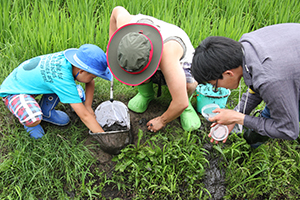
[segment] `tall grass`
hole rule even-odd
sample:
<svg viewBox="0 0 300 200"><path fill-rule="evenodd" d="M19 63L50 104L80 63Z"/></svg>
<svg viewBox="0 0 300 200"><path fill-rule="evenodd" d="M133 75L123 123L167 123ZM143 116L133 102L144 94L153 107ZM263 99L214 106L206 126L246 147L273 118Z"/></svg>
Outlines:
<svg viewBox="0 0 300 200"><path fill-rule="evenodd" d="M84 143L89 131L79 123L61 129L45 125L47 133L42 140L31 140L16 119L12 118L5 106L0 103L0 199L93 199L100 198L104 185L115 183L121 189L133 193L136 199L145 199L150 196L154 199L165 198L181 199L208 198L206 190L201 181L205 172L203 143L207 141L207 137L168 128L154 136L149 136L146 143L124 149L123 153L114 159L118 164L113 177L109 180L95 168L96 159L86 147ZM148 0L144 1L136 0L55 0L2 0L0 4L0 83L19 64L25 60L35 56L64 50L68 48L78 47L85 43L94 43L105 51L108 42L109 22L111 11L117 5L125 7L133 14L143 13L177 25L186 31L195 47L208 36L215 35L225 36L238 40L243 34L271 24L290 22L300 22L300 4L298 0L216 0L212 1L196 0ZM289 141L273 140L255 150L251 149L241 137L232 134L225 145L221 144L214 146L214 155L224 158L221 165L226 171L226 199L255 199L259 198L270 199L288 198L293 199L299 196L299 168L300 158L298 141ZM136 89L115 81L115 99L122 101L128 100L136 93ZM109 99L109 83L100 79L96 79L95 100L101 102ZM238 90L233 90L228 102L236 103L238 98ZM160 98L159 102L167 104L168 100ZM242 91L247 89L243 83ZM206 134L205 131L197 134ZM231 108L235 105L227 105Z"/></svg>

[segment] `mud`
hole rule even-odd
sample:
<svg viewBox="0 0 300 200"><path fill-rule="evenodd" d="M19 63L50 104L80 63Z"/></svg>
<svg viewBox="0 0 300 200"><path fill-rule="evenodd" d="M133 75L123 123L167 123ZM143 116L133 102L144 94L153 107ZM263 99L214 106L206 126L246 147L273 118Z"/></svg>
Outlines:
<svg viewBox="0 0 300 200"><path fill-rule="evenodd" d="M209 162L206 167L206 176L202 179L206 189L210 192L210 197L207 193L206 195L208 199L223 199L226 190L225 179L225 172L223 168L222 170L220 163L224 160L221 156L213 147L214 144L212 144L208 141L203 141L204 145L203 147L209 152L206 156L206 158ZM138 137L137 135L139 130L143 131L145 135L149 134L153 134L148 131L146 124L148 121L162 114L168 108L168 104L163 104L156 99L153 99L149 105L148 109L144 113L140 114L129 111L130 115L131 131L130 129L131 137L131 143L136 145ZM99 171L104 171L108 179L111 178L116 164L112 159L115 155L111 154L108 150L103 147L96 149L94 145L90 150L97 159L97 165L92 167L98 168ZM134 195L127 192L126 193L118 190L111 185L106 185L102 192L102 196L107 199L111 199L118 198L125 200L126 199L132 199ZM99 142L100 146L108 142L109 141L100 141L96 138L90 135L88 135L86 139L86 145L95 144L95 140ZM200 130L210 130L210 123L203 117L198 113L202 123ZM119 125L115 125L112 127L104 127L102 128L106 131L124 130L124 128ZM177 127L181 127L180 123L180 119L178 118L169 123L168 125ZM92 106L96 108L101 102L94 102ZM79 119L75 116L70 116L71 120ZM142 138L141 143L147 139ZM120 139L120 137L116 135L116 139ZM125 102L127 106L128 101ZM115 150L119 151L120 149Z"/></svg>
<svg viewBox="0 0 300 200"><path fill-rule="evenodd" d="M118 123L114 123L112 126L108 127L108 125L106 125L102 127L105 132L114 131L118 131L127 130L127 127L125 126L119 125Z"/></svg>
<svg viewBox="0 0 300 200"><path fill-rule="evenodd" d="M213 85L209 84L205 84L207 85L199 85L197 88L197 92L198 92L204 95L204 96L215 97L224 97L229 95L229 93L228 89L220 87L216 89L218 90L216 91L213 90Z"/></svg>
<svg viewBox="0 0 300 200"><path fill-rule="evenodd" d="M108 127L107 125L103 126L103 131L104 129L105 133L102 133L93 135L94 138L99 142L100 146L101 149L105 152L110 154L115 155L119 154L121 150L127 146L127 145L132 143L132 134L131 130L128 130L127 126L123 126L118 124L119 123L114 123L112 126Z"/></svg>
<svg viewBox="0 0 300 200"><path fill-rule="evenodd" d="M144 135L151 134L148 130L146 124L148 121L160 115L168 108L168 104L161 103L161 102L155 99L150 103L147 112L140 114L129 111L130 115L131 131L123 133L123 138L119 135L115 134L113 138L109 137L110 139L103 137L93 136L87 133L86 135L85 144L90 150L97 160L97 161L91 168L105 173L107 179L113 178L112 177L116 163L112 161L112 158L124 147L129 144L136 144L138 137L137 135L139 130L143 131ZM225 171L221 166L223 159L220 154L219 155L208 140L206 141L202 141L204 144L203 148L205 148L208 152L205 158L210 162L206 166L206 173L203 179L204 186L209 191L210 195L206 194L207 199L223 199L226 191L225 176ZM102 191L102 199L112 199L117 198L125 200L134 198L134 194L129 192L119 191L114 185L106 185ZM72 125L76 124L80 127L84 125L74 111L70 107L66 106L64 107L60 106L59 109L64 111L69 115ZM0 118L4 118L8 126L10 126L17 123L16 118L10 113L5 116L0 116ZM211 123L206 120L198 113L202 123L200 130L207 132L209 129ZM104 131L126 130L126 127L116 124L111 127L103 127ZM181 127L179 118L169 123L170 126ZM77 195L72 191L66 191L66 192L70 198L74 198ZM113 149L105 148L105 144L118 144ZM93 106L94 110L101 102L94 100ZM145 142L146 138L142 138L141 143ZM203 134L199 132L194 132L197 134ZM102 177L98 177L100 182ZM124 102L127 106L128 101ZM129 140L125 139L129 137Z"/></svg>
<svg viewBox="0 0 300 200"><path fill-rule="evenodd" d="M205 188L209 191L211 196L209 199L222 199L225 194L226 190L225 181L225 170L220 168L220 164L223 160L223 158L216 154L213 149L213 144L209 143L205 143L207 144L204 144L204 148L210 152L206 157L206 158L209 162L206 167L206 172L205 176L204 181Z"/></svg>

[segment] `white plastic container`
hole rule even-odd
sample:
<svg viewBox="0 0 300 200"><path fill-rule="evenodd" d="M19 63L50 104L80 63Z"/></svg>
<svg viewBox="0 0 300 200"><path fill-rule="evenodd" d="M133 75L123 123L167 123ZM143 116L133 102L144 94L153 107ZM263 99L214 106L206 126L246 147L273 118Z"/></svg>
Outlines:
<svg viewBox="0 0 300 200"><path fill-rule="evenodd" d="M209 117L213 117L217 115L219 113L213 113L212 110L213 112L216 108L220 108L218 104L209 104L204 106L203 106L201 110L201 113L205 119L209 121L208 119Z"/></svg>
<svg viewBox="0 0 300 200"><path fill-rule="evenodd" d="M219 124L215 125L217 126L212 127L210 131L211 135L212 138L217 141L223 141L226 137L227 139L228 133L229 135L229 131L227 127L227 126Z"/></svg>

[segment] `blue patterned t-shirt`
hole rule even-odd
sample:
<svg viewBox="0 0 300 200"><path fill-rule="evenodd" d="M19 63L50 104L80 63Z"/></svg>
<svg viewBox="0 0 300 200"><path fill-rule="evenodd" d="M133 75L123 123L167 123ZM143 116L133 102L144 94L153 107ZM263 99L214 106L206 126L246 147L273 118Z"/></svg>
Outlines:
<svg viewBox="0 0 300 200"><path fill-rule="evenodd" d="M0 96L4 97L11 94L49 94L53 93L57 94L59 98L62 103L81 103L81 100L79 96L76 88L76 84L74 78L72 74L72 65L68 62L63 53L63 51L60 52L39 56L25 61L12 71L9 76L5 79L0 87Z"/></svg>

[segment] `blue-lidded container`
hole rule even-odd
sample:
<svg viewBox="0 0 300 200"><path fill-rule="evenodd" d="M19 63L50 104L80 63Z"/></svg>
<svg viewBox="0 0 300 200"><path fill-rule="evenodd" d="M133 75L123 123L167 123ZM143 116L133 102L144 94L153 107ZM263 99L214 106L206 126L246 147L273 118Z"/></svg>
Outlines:
<svg viewBox="0 0 300 200"><path fill-rule="evenodd" d="M218 87L218 91L216 92L213 91L213 85L206 83L208 84L200 84L196 87L197 101L197 110L200 114L201 113L202 107L209 104L218 104L220 108L225 108L227 101L228 98L231 92L230 90L222 87Z"/></svg>

